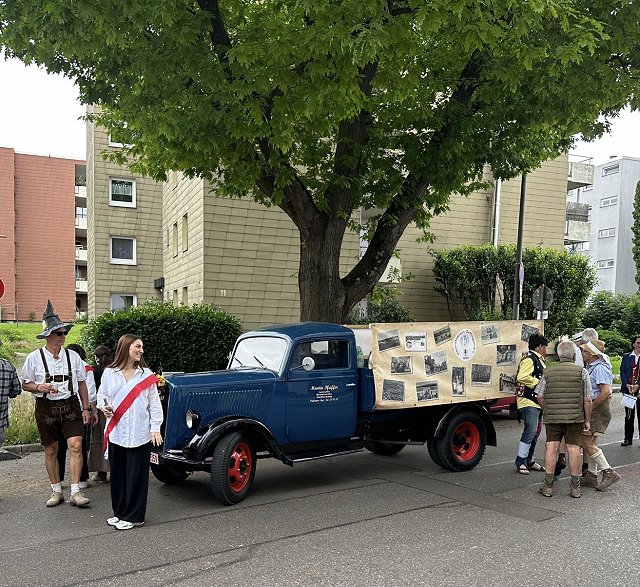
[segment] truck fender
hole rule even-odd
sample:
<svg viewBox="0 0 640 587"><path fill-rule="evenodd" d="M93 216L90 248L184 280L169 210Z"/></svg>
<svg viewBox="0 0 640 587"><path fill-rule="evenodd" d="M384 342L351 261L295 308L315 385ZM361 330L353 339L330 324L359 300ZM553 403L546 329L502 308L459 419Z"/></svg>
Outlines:
<svg viewBox="0 0 640 587"><path fill-rule="evenodd" d="M240 429L248 430L265 442L271 454L286 464L293 466L293 462L280 451L278 444L270 430L260 421L250 418L231 418L224 421L213 424L201 437L198 444L196 455L197 460L203 462L208 455L212 454L214 445L219 441L221 437L235 430Z"/></svg>
<svg viewBox="0 0 640 587"><path fill-rule="evenodd" d="M436 438L441 438L444 434L447 425L451 418L457 414L467 411L472 412L479 416L483 421L487 435L487 445L492 446L497 446L497 435L489 413L485 405L467 403L463 403L452 407L442 416L437 425L433 437Z"/></svg>

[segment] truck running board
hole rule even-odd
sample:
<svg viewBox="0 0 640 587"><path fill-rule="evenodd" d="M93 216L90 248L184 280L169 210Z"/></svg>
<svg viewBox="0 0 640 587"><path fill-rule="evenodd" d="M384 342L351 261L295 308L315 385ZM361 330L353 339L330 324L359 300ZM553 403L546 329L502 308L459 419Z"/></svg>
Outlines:
<svg viewBox="0 0 640 587"><path fill-rule="evenodd" d="M310 455L306 452L304 456L297 457L294 455L287 455L292 464L308 461L326 458L343 455L356 453L359 452L363 452L364 448L349 448L351 449L339 450L334 451L336 452L317 454L319 455Z"/></svg>

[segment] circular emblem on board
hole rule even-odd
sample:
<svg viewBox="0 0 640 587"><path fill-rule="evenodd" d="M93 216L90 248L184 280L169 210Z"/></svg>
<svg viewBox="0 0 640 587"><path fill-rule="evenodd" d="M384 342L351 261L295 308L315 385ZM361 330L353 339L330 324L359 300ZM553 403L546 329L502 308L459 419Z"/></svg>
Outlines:
<svg viewBox="0 0 640 587"><path fill-rule="evenodd" d="M476 342L474 333L468 329L461 329L456 336L454 342L454 348L456 356L461 360L466 361L472 359L476 352Z"/></svg>

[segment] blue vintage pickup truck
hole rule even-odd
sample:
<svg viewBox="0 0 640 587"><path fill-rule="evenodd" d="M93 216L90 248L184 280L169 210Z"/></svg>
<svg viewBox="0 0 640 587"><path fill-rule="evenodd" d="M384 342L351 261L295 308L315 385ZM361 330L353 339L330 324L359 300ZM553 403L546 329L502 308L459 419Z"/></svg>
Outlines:
<svg viewBox="0 0 640 587"><path fill-rule="evenodd" d="M388 410L376 408L374 377L357 345L354 331L341 325L322 323L300 323L259 329L239 336L232 352L227 369L213 372L169 375L162 399L165 415L163 446L151 452L151 470L157 479L168 484L182 482L194 471L209 471L213 495L224 504L235 504L245 498L252 487L258 458L273 457L290 466L305 461L366 450L383 455L395 455L408 444L426 444L433 462L447 469L458 471L471 469L481 460L487 444L496 445L496 434L484 401L470 401Z"/></svg>

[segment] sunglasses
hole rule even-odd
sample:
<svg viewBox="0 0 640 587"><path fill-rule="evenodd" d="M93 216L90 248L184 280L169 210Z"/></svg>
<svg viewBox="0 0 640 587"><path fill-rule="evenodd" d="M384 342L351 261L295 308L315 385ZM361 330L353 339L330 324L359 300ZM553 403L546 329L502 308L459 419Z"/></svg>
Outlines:
<svg viewBox="0 0 640 587"><path fill-rule="evenodd" d="M67 331L54 331L52 334L60 336L66 336L68 334Z"/></svg>

